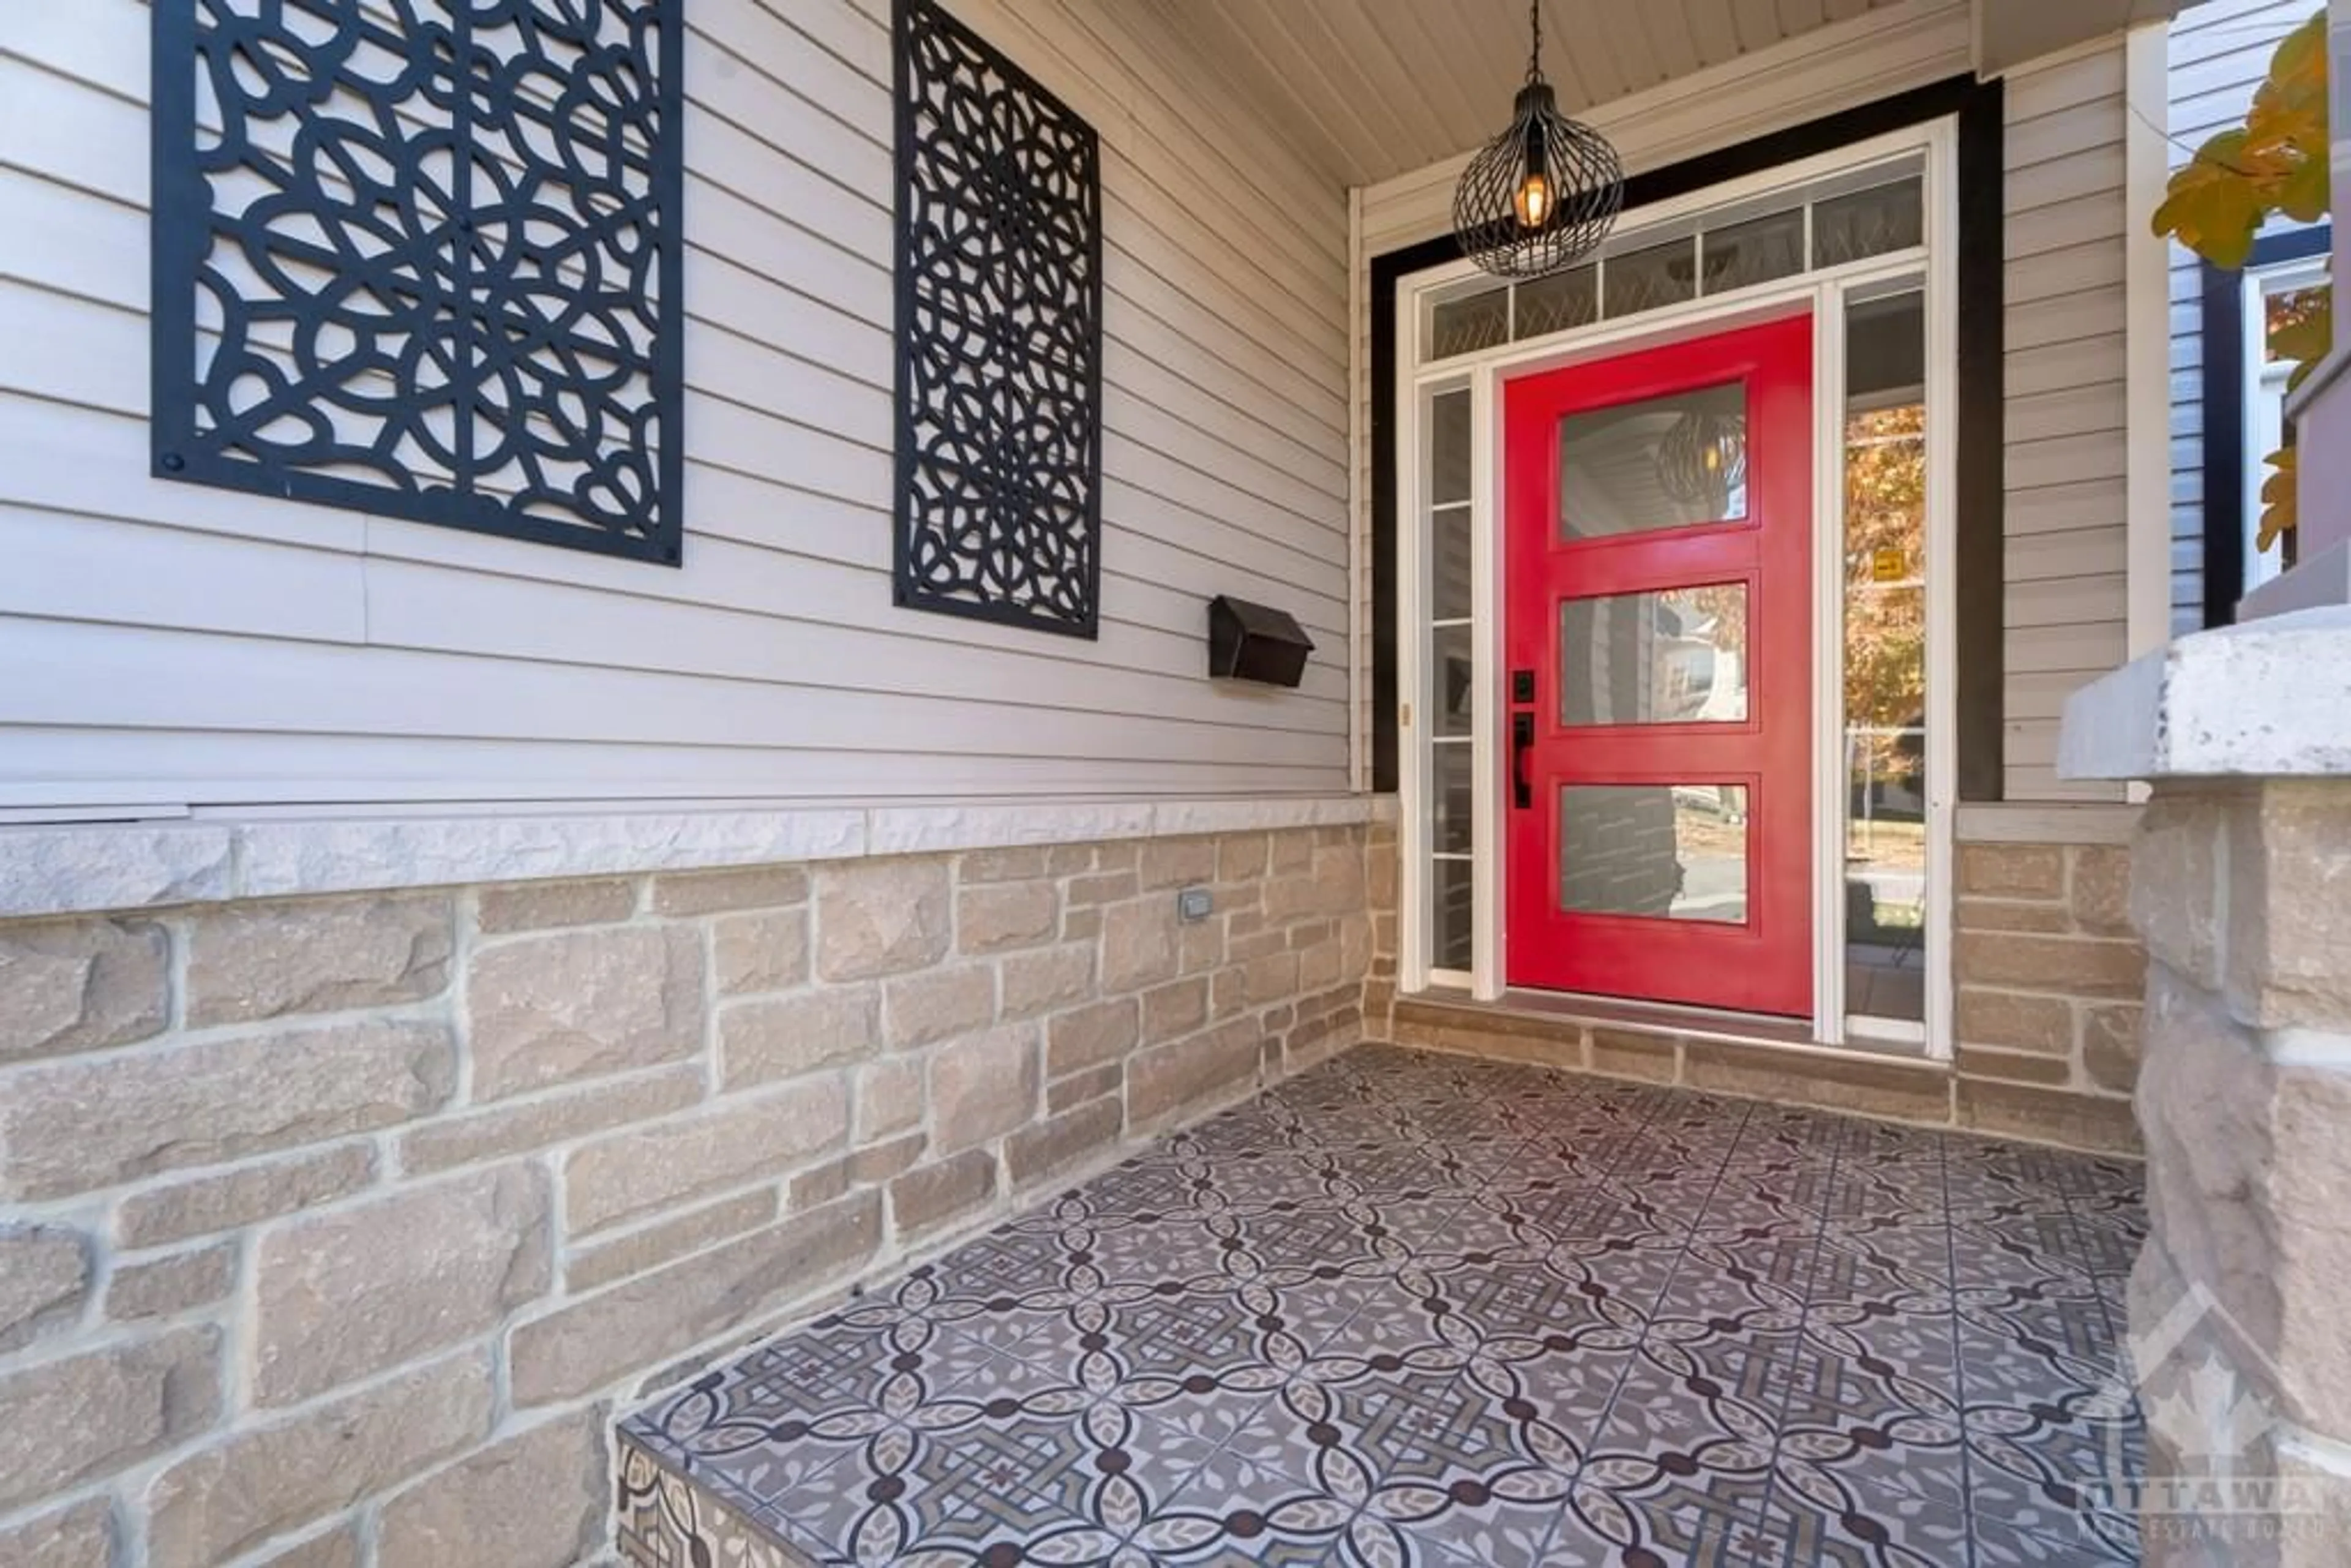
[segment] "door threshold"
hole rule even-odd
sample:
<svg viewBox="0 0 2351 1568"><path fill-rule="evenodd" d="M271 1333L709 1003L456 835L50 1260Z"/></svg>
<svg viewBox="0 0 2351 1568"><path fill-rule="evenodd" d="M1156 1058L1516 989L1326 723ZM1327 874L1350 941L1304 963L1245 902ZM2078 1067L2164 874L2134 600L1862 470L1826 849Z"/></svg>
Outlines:
<svg viewBox="0 0 2351 1568"><path fill-rule="evenodd" d="M1508 1019L1574 1024L1742 1045L1761 1044L1838 1051L1902 1061L1929 1062L1923 1042L1862 1038L1833 1045L1816 1039L1810 1020L1583 993L1512 988L1495 1000L1477 1000L1465 988L1434 988L1397 997L1398 1008L1423 1005L1475 1013L1487 1019Z"/></svg>

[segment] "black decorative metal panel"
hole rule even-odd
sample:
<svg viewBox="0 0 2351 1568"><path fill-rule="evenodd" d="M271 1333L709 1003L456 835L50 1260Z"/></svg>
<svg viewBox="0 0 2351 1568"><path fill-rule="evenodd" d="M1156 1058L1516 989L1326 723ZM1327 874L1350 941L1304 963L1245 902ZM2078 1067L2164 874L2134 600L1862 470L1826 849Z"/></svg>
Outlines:
<svg viewBox="0 0 2351 1568"><path fill-rule="evenodd" d="M898 0L895 15L898 336L894 594L897 603L1076 636L1096 635L1100 566L1102 250L1099 146L1094 131L1019 68L929 0Z"/></svg>
<svg viewBox="0 0 2351 1568"><path fill-rule="evenodd" d="M682 555L681 0L154 0L153 428L155 472L164 476L674 564Z"/></svg>

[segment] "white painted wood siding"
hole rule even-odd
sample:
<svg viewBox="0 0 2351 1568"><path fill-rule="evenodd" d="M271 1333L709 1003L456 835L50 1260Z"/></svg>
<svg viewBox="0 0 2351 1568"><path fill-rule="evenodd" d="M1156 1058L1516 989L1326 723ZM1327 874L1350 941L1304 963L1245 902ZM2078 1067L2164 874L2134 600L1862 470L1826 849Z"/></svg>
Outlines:
<svg viewBox="0 0 2351 1568"><path fill-rule="evenodd" d="M2168 34L2170 163L2180 168L2210 135L2241 121L2279 41L2318 9L2317 0L2209 0L2179 15ZM2200 262L2177 243L2171 246L2170 300L2171 574L2172 624L2175 634L2198 630L2203 625L2203 365ZM2285 220L2273 225L2273 233L2301 226ZM2247 458L2257 465L2263 454L2253 452Z"/></svg>
<svg viewBox="0 0 2351 1568"><path fill-rule="evenodd" d="M1151 13L1073 0L959 0L953 8L1092 121L1104 141L1106 287L1103 628L1092 643L891 607L891 176L887 0L695 0L688 12L685 567L676 570L149 478L147 438L148 11L133 0L14 5L0 37L0 809L539 800L1225 794L1329 790L1347 782L1348 661L1346 197L1201 71ZM1290 608L1319 643L1301 691L1219 690L1201 677L1206 599L1224 591Z"/></svg>
<svg viewBox="0 0 2351 1568"><path fill-rule="evenodd" d="M2108 45L2070 53L2011 73L2005 92L2005 337L2007 394L2004 510L2005 799L2013 801L2118 799L2119 786L2059 780L2053 767L2064 696L2127 659L2124 225L2145 218L2127 212L2125 190L2125 53L2119 35Z"/></svg>

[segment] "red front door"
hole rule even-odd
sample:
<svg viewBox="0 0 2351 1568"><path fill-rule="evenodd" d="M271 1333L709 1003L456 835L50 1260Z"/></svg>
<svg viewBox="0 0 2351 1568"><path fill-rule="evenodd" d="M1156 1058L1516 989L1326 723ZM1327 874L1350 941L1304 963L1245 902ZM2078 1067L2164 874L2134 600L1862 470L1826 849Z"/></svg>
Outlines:
<svg viewBox="0 0 2351 1568"><path fill-rule="evenodd" d="M1506 745L1513 768L1506 820L1509 983L1792 1016L1812 1011L1810 701L1811 320L1801 317L1525 378L1505 388Z"/></svg>

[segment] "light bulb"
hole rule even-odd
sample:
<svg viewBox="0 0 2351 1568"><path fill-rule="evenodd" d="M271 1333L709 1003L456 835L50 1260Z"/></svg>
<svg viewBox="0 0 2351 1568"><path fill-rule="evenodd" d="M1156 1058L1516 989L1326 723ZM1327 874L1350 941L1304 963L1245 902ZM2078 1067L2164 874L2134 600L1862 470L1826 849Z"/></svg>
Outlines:
<svg viewBox="0 0 2351 1568"><path fill-rule="evenodd" d="M1529 171L1513 194L1513 204L1518 218L1523 228L1535 229L1541 228L1552 212L1552 194L1546 176L1539 171Z"/></svg>

